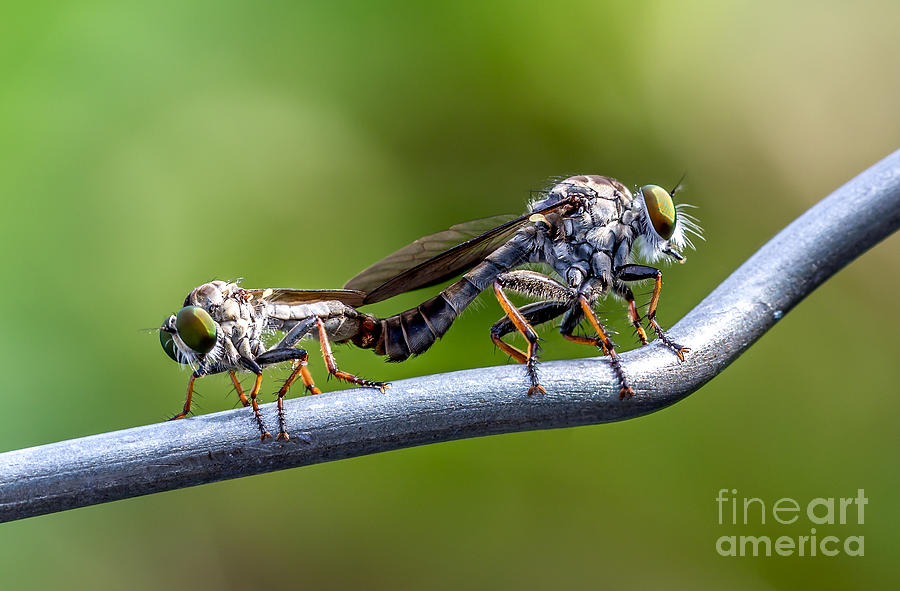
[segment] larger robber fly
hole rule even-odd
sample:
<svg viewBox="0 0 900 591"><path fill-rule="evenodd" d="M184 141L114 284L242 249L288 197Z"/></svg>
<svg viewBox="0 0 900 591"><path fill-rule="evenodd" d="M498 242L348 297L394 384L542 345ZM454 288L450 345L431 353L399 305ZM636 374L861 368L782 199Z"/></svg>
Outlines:
<svg viewBox="0 0 900 591"><path fill-rule="evenodd" d="M395 362L423 352L448 330L455 318L485 289L491 288L506 315L490 329L493 343L525 366L530 382L528 394L543 393L536 371L538 338L532 326L562 317L559 331L566 339L598 347L609 359L620 386L620 399L634 394L611 341L593 308L600 298L611 293L626 300L628 316L642 345L649 343L629 283L649 279L655 282L645 318L660 341L682 361L690 350L671 340L656 320L663 275L658 268L634 263L636 250L649 264L663 258L683 262L682 249L693 246L688 234L701 235L695 219L673 203L672 192L655 185L645 185L634 195L614 178L595 175L573 176L554 185L544 198L530 204L530 213L502 224L446 250L447 241L497 217L465 224L418 240L373 265L347 282L346 288L367 293L362 304L378 302L396 294L436 284L464 272L460 279L418 307L379 321L381 338L372 346ZM529 343L525 352L501 340L504 335L514 331L521 333ZM520 309L511 304L504 290L516 292L539 300ZM548 264L558 279L541 273L515 269L527 263ZM575 336L574 330L585 318L597 336Z"/></svg>

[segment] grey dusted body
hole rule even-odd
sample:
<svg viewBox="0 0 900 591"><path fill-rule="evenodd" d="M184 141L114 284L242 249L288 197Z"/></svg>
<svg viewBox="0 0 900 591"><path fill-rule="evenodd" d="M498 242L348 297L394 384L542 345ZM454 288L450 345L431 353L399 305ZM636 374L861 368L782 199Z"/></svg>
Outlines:
<svg viewBox="0 0 900 591"><path fill-rule="evenodd" d="M272 303L266 305L266 314L268 318L268 328L288 332L296 327L298 323L311 317L319 317L323 322L328 336L333 342L340 343L350 340L359 333L362 319L371 317L362 313L340 301L323 301L309 304L296 304L292 305ZM314 330L310 336L318 340L318 333Z"/></svg>
<svg viewBox="0 0 900 591"><path fill-rule="evenodd" d="M290 304L269 300L278 298L281 292L294 293L288 290L248 290L235 283L213 281L195 288L185 300L185 305L195 305L204 308L218 325L216 347L202 359L211 373L248 369L245 360L256 360L268 351L262 339L265 332L282 331L286 335L273 349L291 347L304 337L320 338L314 319L322 320L328 339L339 344L358 336L364 324L372 325L375 319L338 300L327 300ZM297 289L295 293L306 293Z"/></svg>
<svg viewBox="0 0 900 591"><path fill-rule="evenodd" d="M531 208L539 208L562 198L576 194L585 195L587 205L559 219L553 239L547 238L542 246L538 262L549 264L569 286L583 292L598 287L601 291L613 284L614 270L623 266L629 262L633 242L640 232L639 217L632 195L626 187L612 178L596 176L574 177L554 187L547 200L536 203Z"/></svg>
<svg viewBox="0 0 900 591"><path fill-rule="evenodd" d="M380 321L381 334L375 346L377 352L388 356L391 361L401 361L423 352L448 331L453 321L478 295L496 281L505 288L542 299L569 302L581 293L593 303L613 286L617 294L624 286L614 273L628 263L635 238L640 234L640 213L630 191L615 179L593 175L572 177L553 186L546 199L531 204L531 211L540 211L557 203L566 204L523 227L506 243L489 255L461 278L434 297L414 308ZM548 277L512 270L526 263L545 263L567 282L564 287ZM543 307L543 315L537 314L536 320L546 321L569 310L568 325L582 320L580 312L570 306ZM551 309L557 313L545 319Z"/></svg>

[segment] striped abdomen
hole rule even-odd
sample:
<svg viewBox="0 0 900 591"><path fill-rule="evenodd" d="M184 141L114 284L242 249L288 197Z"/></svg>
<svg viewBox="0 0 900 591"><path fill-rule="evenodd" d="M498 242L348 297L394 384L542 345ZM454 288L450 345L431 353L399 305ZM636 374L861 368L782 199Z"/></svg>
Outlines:
<svg viewBox="0 0 900 591"><path fill-rule="evenodd" d="M526 261L530 253L529 244L531 233L527 230L522 230L461 278L434 297L413 308L391 317L383 319L376 319L377 325L367 334L361 334L359 342L354 338L354 343L363 348L373 348L377 354L386 355L390 361L402 361L427 350L435 341L446 333L454 321L471 302L501 274Z"/></svg>

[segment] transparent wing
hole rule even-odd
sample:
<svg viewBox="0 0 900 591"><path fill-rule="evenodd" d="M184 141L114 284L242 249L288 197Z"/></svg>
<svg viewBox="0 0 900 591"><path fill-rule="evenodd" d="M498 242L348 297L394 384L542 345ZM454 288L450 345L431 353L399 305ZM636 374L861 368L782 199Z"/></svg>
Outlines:
<svg viewBox="0 0 900 591"><path fill-rule="evenodd" d="M379 302L399 294L437 284L469 270L512 237L524 225L547 214L579 206L579 200L566 198L554 201L521 216L502 215L479 219L453 226L447 230L421 238L371 266L348 281L344 288L366 292L365 304ZM448 244L461 240L465 240L447 249Z"/></svg>
<svg viewBox="0 0 900 591"><path fill-rule="evenodd" d="M271 303L277 303L290 305L312 303L322 301L339 301L352 307L357 307L363 304L366 296L364 292L346 289L328 290L314 290L278 288L272 289L253 289L245 290L253 295L254 300L263 299Z"/></svg>
<svg viewBox="0 0 900 591"><path fill-rule="evenodd" d="M364 270L346 283L345 288L367 292L365 303L382 301L401 293L438 284L471 268L512 237L515 232L528 221L528 216L499 215L454 225L450 229L420 238Z"/></svg>

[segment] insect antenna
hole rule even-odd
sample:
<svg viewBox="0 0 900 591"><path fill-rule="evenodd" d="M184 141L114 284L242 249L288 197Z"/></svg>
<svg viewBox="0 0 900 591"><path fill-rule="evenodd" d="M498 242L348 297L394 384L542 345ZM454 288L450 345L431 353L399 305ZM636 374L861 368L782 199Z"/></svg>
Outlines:
<svg viewBox="0 0 900 591"><path fill-rule="evenodd" d="M686 171L684 171L678 182L670 192L670 195L674 197L677 193L684 189L684 180L686 177Z"/></svg>

